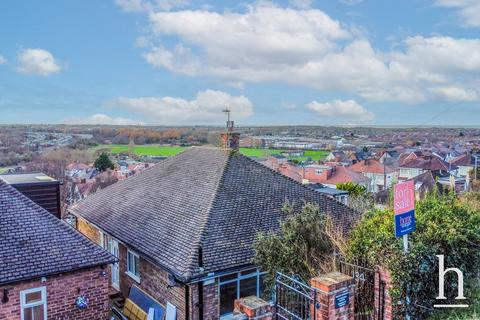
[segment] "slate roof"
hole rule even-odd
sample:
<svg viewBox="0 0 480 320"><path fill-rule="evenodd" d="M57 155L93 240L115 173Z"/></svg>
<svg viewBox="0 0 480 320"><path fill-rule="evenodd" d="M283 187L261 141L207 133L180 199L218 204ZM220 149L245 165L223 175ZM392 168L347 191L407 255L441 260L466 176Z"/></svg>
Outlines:
<svg viewBox="0 0 480 320"><path fill-rule="evenodd" d="M463 154L463 155L456 157L450 160L449 162L454 165L459 166L474 166L475 164L475 156L473 156L469 154Z"/></svg>
<svg viewBox="0 0 480 320"><path fill-rule="evenodd" d="M0 285L86 268L93 266L108 264L114 262L115 258L80 234L69 226L36 204L11 186L0 180Z"/></svg>
<svg viewBox="0 0 480 320"><path fill-rule="evenodd" d="M69 211L84 218L146 257L151 261L173 273L178 280L185 282L208 273L251 264L253 255L252 243L258 231L278 231L280 220L286 215L281 210L286 200L299 209L305 202L315 203L325 212L331 215L335 224L345 229L349 228L355 220L357 213L341 203L296 182L239 153L233 153L216 148L194 147L167 159L126 180L118 182L86 198L73 206ZM199 255L202 251L203 270L199 268Z"/></svg>

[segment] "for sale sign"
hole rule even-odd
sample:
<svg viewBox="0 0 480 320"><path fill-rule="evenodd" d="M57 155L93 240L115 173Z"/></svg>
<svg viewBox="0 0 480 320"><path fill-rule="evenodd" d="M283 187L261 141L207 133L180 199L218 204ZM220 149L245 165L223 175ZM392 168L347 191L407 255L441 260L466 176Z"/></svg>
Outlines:
<svg viewBox="0 0 480 320"><path fill-rule="evenodd" d="M416 226L415 224L414 207L415 193L414 188L414 184L413 180L412 180L394 185L394 201L395 223L395 229L396 237L400 237L415 231Z"/></svg>

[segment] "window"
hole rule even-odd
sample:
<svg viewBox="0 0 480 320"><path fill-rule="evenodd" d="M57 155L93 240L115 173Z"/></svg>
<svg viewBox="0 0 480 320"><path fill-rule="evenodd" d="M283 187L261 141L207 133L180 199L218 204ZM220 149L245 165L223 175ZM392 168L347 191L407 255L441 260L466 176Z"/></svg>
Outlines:
<svg viewBox="0 0 480 320"><path fill-rule="evenodd" d="M21 320L47 320L47 310L46 291L46 287L41 287L25 290L20 292L21 310Z"/></svg>
<svg viewBox="0 0 480 320"><path fill-rule="evenodd" d="M220 277L219 286L220 308L220 316L226 317L232 314L234 307L234 300L244 297L251 296L263 297L266 301L270 298L265 299L264 272L261 272L257 269L248 269L237 273L233 273L222 277Z"/></svg>
<svg viewBox="0 0 480 320"><path fill-rule="evenodd" d="M133 252L134 251L127 250L127 274L136 281L140 283L140 275L139 268L140 260L139 255Z"/></svg>
<svg viewBox="0 0 480 320"><path fill-rule="evenodd" d="M101 247L105 249L105 236L103 232L101 231L99 231L98 242L100 243L98 243Z"/></svg>

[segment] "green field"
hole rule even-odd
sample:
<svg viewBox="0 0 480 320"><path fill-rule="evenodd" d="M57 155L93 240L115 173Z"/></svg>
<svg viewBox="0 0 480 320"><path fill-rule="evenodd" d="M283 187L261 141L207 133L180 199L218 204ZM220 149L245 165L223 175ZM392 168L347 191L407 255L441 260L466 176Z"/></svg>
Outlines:
<svg viewBox="0 0 480 320"><path fill-rule="evenodd" d="M173 156L186 149L185 147L177 146L146 145L141 145L137 146L134 146L134 153L138 155L163 156ZM240 152L246 156L263 157L274 154L280 154L286 150L272 149L244 148L240 148ZM315 161L322 159L328 154L328 151L318 150L309 150L305 151L305 155L301 157L291 157L300 161L306 160L309 158ZM129 153L129 146L127 145L113 144L115 145L103 145L96 147L97 150L102 149L108 149L112 154L125 153Z"/></svg>

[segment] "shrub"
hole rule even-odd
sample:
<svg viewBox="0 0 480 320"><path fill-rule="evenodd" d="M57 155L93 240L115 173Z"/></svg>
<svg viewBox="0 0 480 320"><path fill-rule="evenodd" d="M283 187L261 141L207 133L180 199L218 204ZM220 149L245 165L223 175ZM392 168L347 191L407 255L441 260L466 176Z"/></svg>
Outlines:
<svg viewBox="0 0 480 320"><path fill-rule="evenodd" d="M458 200L453 193L441 197L435 193L427 196L425 200L416 203L416 218L417 230L409 235L410 249L408 254L403 253L402 239L396 239L394 234L393 209L379 210L367 213L352 232L347 251L347 259L361 259L368 262L371 266L378 265L386 266L391 272L394 288L391 293L393 301L404 302L408 292L411 303L408 307L402 302L395 309L397 319L401 319L407 310L414 319L424 319L432 314L431 308L438 293L438 260L436 255L441 254L445 255L445 267L455 266L464 272L466 297L472 297L472 285L477 277L480 266L480 211L473 206L469 206L469 200ZM453 299L457 292L457 284L451 281L445 281L445 291L450 294L449 299Z"/></svg>

